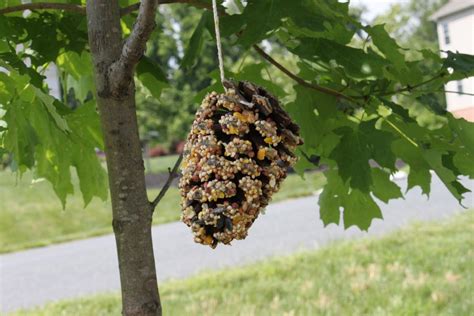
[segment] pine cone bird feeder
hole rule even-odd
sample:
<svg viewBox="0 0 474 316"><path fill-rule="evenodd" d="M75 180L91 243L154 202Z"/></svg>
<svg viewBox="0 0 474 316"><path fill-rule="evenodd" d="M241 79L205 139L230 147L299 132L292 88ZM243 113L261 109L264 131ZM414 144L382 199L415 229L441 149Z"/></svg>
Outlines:
<svg viewBox="0 0 474 316"><path fill-rule="evenodd" d="M226 80L224 84L228 90L225 94L210 93L204 99L197 113L185 145L182 167L182 175L179 185L182 201L182 221L192 229L195 241L215 248L219 242L228 244L235 239L244 239L247 235L248 230L259 214L268 204L273 194L279 190L280 185L287 175L287 169L298 160L294 154L295 147L302 144L298 127L279 104L278 100L262 88L248 82L240 82L236 83Z"/></svg>

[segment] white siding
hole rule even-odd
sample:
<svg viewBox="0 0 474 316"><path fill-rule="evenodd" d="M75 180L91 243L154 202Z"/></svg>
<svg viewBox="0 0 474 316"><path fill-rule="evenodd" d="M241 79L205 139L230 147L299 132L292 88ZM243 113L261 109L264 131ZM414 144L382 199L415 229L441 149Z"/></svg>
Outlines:
<svg viewBox="0 0 474 316"><path fill-rule="evenodd" d="M474 55L474 8L472 8L441 18L437 21L437 29L440 48L443 52L449 50L455 52ZM455 111L468 108L474 108L474 96L455 94L457 93L447 93L446 96L448 111ZM454 81L449 83L444 87L448 91L458 91L459 84L461 84L463 92L468 93L474 93L474 76L463 80L459 83ZM445 25L447 25L449 36L449 43L446 43L445 34Z"/></svg>

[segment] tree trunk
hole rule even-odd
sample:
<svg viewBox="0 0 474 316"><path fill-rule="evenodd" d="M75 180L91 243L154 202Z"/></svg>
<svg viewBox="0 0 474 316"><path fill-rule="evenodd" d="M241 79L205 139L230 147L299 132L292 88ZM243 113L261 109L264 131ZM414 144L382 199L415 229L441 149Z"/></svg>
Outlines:
<svg viewBox="0 0 474 316"><path fill-rule="evenodd" d="M152 216L152 209L147 197L144 173L144 168L137 124L135 101L135 89L133 79L133 74L126 77L126 85L120 85L120 89L113 88L115 79L111 72L111 65L119 60L123 45L118 0L88 0L87 5L87 15L89 42L94 65L97 91L97 101L105 143L105 148L113 213L113 225L116 241L120 273L123 315L161 315L161 305L158 291L151 232Z"/></svg>

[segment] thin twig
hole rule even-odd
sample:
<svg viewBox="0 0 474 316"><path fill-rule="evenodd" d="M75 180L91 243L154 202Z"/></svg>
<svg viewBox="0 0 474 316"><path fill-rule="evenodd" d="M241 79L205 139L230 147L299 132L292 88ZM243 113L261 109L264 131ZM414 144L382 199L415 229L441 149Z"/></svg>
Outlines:
<svg viewBox="0 0 474 316"><path fill-rule="evenodd" d="M463 95L474 96L474 93L463 92L447 90L442 90L438 91L432 91L434 92L445 93L449 93ZM428 92L430 91L425 91Z"/></svg>
<svg viewBox="0 0 474 316"><path fill-rule="evenodd" d="M183 154L181 153L176 162L172 170L169 170L169 175L167 180L161 190L157 196L150 204L152 208L153 213L156 207L164 196L175 178L178 177L178 169L180 165L183 158Z"/></svg>
<svg viewBox="0 0 474 316"><path fill-rule="evenodd" d="M388 96L404 92L408 92L412 91L416 89L440 78L441 78L447 74L443 72L441 72L435 76L426 80L415 85L408 85L406 86L393 91L387 92L377 96ZM364 98L368 96L366 96L362 96L359 98Z"/></svg>
<svg viewBox="0 0 474 316"><path fill-rule="evenodd" d="M60 10L72 12L84 15L86 14L86 10L85 6L78 5L65 3L36 2L38 3L27 3L19 5L13 6L8 7L0 9L0 14L5 14L24 11L27 10ZM194 6L208 9L208 6L202 3L195 3L191 0L163 0L158 3L159 4L187 3ZM140 2L138 2L125 7L120 9L120 15L123 16L127 15L139 9L140 5Z"/></svg>
<svg viewBox="0 0 474 316"><path fill-rule="evenodd" d="M417 92L426 93L445 93L456 94L461 95L474 96L474 93L464 92L455 91L449 90L437 90L433 91L425 90L417 90ZM406 96L410 96L410 94L406 93L402 93L402 95Z"/></svg>
<svg viewBox="0 0 474 316"><path fill-rule="evenodd" d="M27 3L20 5L6 7L0 10L0 14L4 14L23 11L26 10L63 10L77 13L85 15L86 13L86 9L84 6L72 4L62 3L55 3L40 2L36 3Z"/></svg>

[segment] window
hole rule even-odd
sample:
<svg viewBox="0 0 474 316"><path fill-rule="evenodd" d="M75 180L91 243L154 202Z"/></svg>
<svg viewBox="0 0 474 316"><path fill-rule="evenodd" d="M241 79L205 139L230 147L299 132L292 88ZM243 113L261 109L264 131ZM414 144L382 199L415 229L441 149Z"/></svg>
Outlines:
<svg viewBox="0 0 474 316"><path fill-rule="evenodd" d="M444 38L445 44L450 44L450 40L448 24L446 23L442 24Z"/></svg>
<svg viewBox="0 0 474 316"><path fill-rule="evenodd" d="M457 90L458 94L462 94L463 92L463 86L462 81L457 81Z"/></svg>

